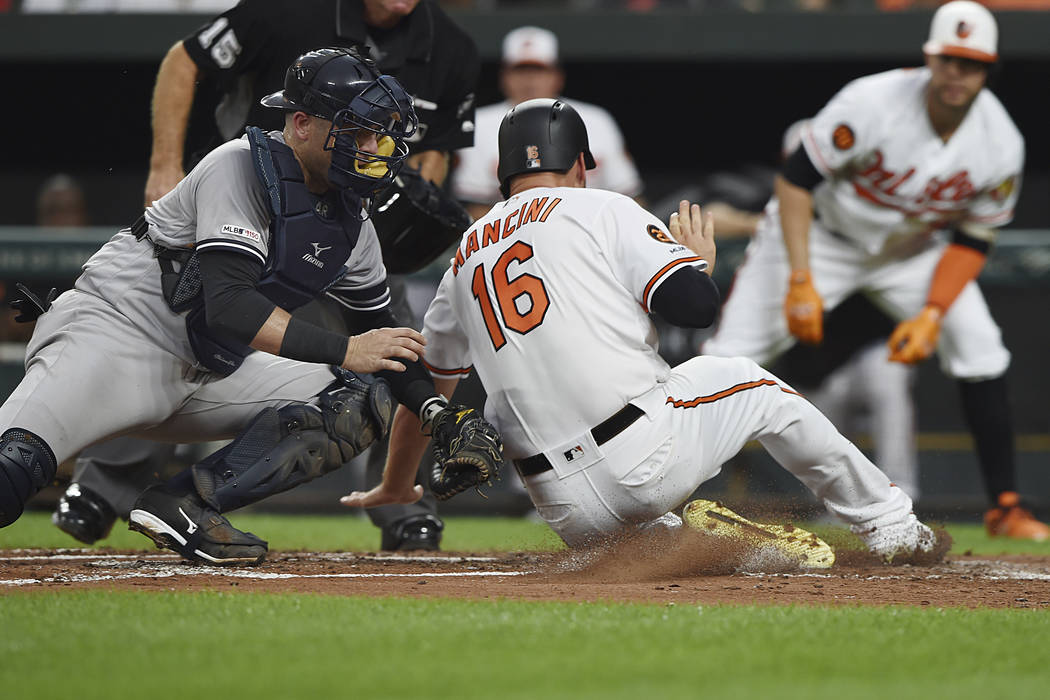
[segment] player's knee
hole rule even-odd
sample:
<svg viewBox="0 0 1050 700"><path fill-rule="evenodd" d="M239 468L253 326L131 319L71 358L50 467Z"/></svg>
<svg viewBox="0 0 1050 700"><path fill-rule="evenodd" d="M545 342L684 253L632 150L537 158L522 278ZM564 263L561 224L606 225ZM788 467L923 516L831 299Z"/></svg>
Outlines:
<svg viewBox="0 0 1050 700"><path fill-rule="evenodd" d="M264 409L231 444L193 467L193 477L197 491L205 501L221 512L232 510L294 487L335 469L354 458L386 434L396 405L386 382L346 373L318 395L317 405L292 404L276 410L272 408Z"/></svg>
<svg viewBox="0 0 1050 700"><path fill-rule="evenodd" d="M397 404L386 380L360 375L345 371L340 371L336 382L325 389L318 397L318 404L321 409L326 432L337 444L343 456L344 463L361 453L376 441L383 438L388 430Z"/></svg>
<svg viewBox="0 0 1050 700"><path fill-rule="evenodd" d="M57 470L57 463L53 452L44 440L30 431L20 428L11 428L0 435L0 527L4 527L13 523L20 517L28 500L53 479Z"/></svg>

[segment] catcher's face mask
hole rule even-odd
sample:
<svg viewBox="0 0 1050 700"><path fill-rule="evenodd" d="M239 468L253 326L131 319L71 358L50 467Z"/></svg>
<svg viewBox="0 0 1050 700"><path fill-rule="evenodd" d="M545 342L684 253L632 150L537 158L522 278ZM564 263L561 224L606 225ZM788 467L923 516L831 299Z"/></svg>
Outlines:
<svg viewBox="0 0 1050 700"><path fill-rule="evenodd" d="M325 148L333 152L328 181L335 188L350 190L360 196L365 197L385 188L393 181L408 153L407 139L415 133L418 123L410 98L400 84L390 76L383 75L379 77L353 98L347 108L340 110L334 115ZM362 150L362 145L370 141L373 134L376 141L376 153Z"/></svg>

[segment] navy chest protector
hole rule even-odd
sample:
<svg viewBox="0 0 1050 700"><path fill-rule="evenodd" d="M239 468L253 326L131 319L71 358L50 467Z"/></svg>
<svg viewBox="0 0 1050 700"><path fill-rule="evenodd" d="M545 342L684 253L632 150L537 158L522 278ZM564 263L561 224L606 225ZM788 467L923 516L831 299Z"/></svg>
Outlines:
<svg viewBox="0 0 1050 700"><path fill-rule="evenodd" d="M312 301L345 276L347 269L345 264L359 238L361 221L357 216L361 201L339 193L330 193L322 197L308 192L301 169L291 149L283 143L270 139L258 127L248 127L247 132L255 171L266 190L271 210L270 243L266 265L256 288L280 308L290 312ZM165 285L165 295L173 311L191 310L187 317L187 329L191 345L199 362L209 370L225 376L237 369L252 349L217 333L207 326L200 284L199 267L192 257L182 265L178 281ZM196 291L189 277L196 268ZM181 291L169 294L167 289L170 285Z"/></svg>

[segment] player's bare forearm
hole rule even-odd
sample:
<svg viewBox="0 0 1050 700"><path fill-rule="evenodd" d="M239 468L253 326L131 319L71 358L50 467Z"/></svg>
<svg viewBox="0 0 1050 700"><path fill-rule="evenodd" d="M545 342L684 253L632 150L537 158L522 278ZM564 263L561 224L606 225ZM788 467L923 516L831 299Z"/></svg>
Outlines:
<svg viewBox="0 0 1050 700"><path fill-rule="evenodd" d="M397 410L391 428L387 459L381 484L366 492L354 492L342 498L340 503L353 507L373 507L398 503L413 503L422 496L422 488L415 483L418 466L430 441L430 436L421 433L421 420L410 410L401 404ZM459 379L438 378L434 381L436 391L445 396L452 396Z"/></svg>
<svg viewBox="0 0 1050 700"><path fill-rule="evenodd" d="M779 174L775 177L774 190L779 202L780 221L791 271L809 270L808 236L813 214L813 199L809 191L790 182Z"/></svg>
<svg viewBox="0 0 1050 700"><path fill-rule="evenodd" d="M187 125L196 87L198 69L180 41L169 50L159 68L153 94L152 109L152 122L153 136L149 178L146 191L146 205L171 190L183 176L182 159Z"/></svg>
<svg viewBox="0 0 1050 700"><path fill-rule="evenodd" d="M405 163L420 172L421 177L439 186L443 184L448 174L449 168L449 154L443 151L427 150L410 156Z"/></svg>
<svg viewBox="0 0 1050 700"><path fill-rule="evenodd" d="M415 478L419 462L422 458L430 439L420 432L420 419L402 404L397 410L391 428L389 449L382 481L379 485L366 492L355 491L339 500L345 506L370 508L385 505L411 503L418 501L422 496L422 487L415 484Z"/></svg>

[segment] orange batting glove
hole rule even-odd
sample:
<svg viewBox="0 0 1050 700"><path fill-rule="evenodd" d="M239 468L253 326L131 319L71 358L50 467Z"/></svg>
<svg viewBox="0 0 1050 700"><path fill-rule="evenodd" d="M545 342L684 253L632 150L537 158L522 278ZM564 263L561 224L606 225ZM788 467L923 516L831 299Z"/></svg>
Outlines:
<svg viewBox="0 0 1050 700"><path fill-rule="evenodd" d="M804 343L815 345L822 341L823 333L823 308L822 301L812 282L809 270L793 271L789 280L789 287L784 304L784 311L790 333Z"/></svg>
<svg viewBox="0 0 1050 700"><path fill-rule="evenodd" d="M890 360L908 364L918 363L932 355L936 348L943 313L937 306L927 305L913 318L900 322L895 329L889 340Z"/></svg>

